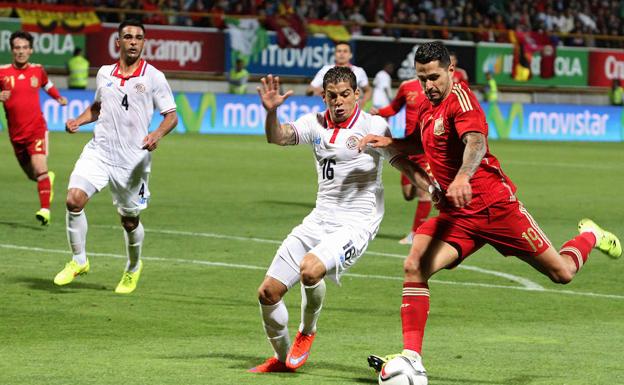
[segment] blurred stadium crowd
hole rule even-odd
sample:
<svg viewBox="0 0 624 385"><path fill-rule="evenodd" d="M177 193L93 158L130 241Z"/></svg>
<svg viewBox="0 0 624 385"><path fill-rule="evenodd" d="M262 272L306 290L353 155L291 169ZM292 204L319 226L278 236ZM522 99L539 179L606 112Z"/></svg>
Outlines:
<svg viewBox="0 0 624 385"><path fill-rule="evenodd" d="M624 1L592 0L567 1L559 0L427 0L421 1L407 0L159 0L17 0L17 3L34 3L93 6L128 9L128 14L98 12L103 21L118 22L120 18L130 16L142 19L146 24L165 24L225 28L222 16L228 14L237 15L270 16L278 14L296 14L304 20L315 19L344 22L352 34L443 39L472 41L509 42L508 30L518 29L545 32L553 35L562 45L577 46L624 48L624 43L618 39L596 39L591 35L614 36L624 36ZM160 11L204 12L212 15L169 15ZM134 14L131 10L154 11L148 14L142 13ZM400 28L394 24L408 24L414 28Z"/></svg>

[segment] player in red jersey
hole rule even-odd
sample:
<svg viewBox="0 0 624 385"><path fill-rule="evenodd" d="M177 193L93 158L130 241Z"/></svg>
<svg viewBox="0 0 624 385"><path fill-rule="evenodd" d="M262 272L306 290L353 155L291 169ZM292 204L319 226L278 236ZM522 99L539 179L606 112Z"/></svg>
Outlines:
<svg viewBox="0 0 624 385"><path fill-rule="evenodd" d="M54 173L48 171L47 161L48 143L47 126L40 108L39 87L43 89L62 106L67 105L67 99L61 96L59 92L49 79L44 69L41 65L29 63L29 59L33 51L33 36L27 32L17 31L10 36L10 43L13 60L12 64L5 65L0 67L0 102L4 103L10 139L19 164L30 179L37 182L38 192L41 208L36 214L36 218L44 225L48 224L50 219L50 202L52 198L52 188Z"/></svg>
<svg viewBox="0 0 624 385"><path fill-rule="evenodd" d="M360 143L360 147L389 147L400 152L409 153L415 150L424 150L433 178L429 188L440 210L440 215L430 219L417 230L410 252L404 263L405 276L401 311L404 350L401 354L411 359L416 369L426 376L420 357L424 330L429 310L429 291L428 282L431 276L442 269L454 267L487 243L506 256L517 256L556 283L565 284L570 282L583 266L593 248L597 248L612 258L619 258L622 254L621 244L615 235L602 229L589 219L582 219L578 226L580 234L568 241L557 251L528 212L515 196L516 187L503 172L497 158L490 153L487 142L488 128L484 114L474 94L462 83L453 83L452 78L453 68L447 50L440 41L420 45L415 56L416 71L429 102L422 103L417 112L418 129L422 135L399 139L368 135ZM369 363L378 369L390 356L385 358L370 356Z"/></svg>
<svg viewBox="0 0 624 385"><path fill-rule="evenodd" d="M454 71L452 71L452 77L453 81L457 83L464 82L467 84L469 83L469 80L467 72L463 69L459 67L458 68L458 63L457 56L455 52L450 52L450 57L451 63L454 67Z"/></svg>
<svg viewBox="0 0 624 385"><path fill-rule="evenodd" d="M405 137L409 136L413 134L416 126L416 109L426 98L418 79L411 79L401 83L396 95L389 105L381 108L371 108L370 113L374 115L379 115L386 118L395 115L405 106L406 110L405 125ZM417 197L418 202L413 221L411 230L406 237L400 240L399 243L404 244L411 244L417 228L425 222L431 210L431 199L428 192L411 184L408 178L402 174L401 181L403 195L406 200L410 201ZM409 159L417 163L422 169L427 170L428 166L424 154L411 155Z"/></svg>

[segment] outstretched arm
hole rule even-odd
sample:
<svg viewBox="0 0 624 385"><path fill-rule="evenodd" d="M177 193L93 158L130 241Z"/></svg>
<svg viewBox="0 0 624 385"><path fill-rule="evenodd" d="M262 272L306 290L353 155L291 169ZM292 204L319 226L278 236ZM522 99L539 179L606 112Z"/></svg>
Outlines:
<svg viewBox="0 0 624 385"><path fill-rule="evenodd" d="M78 131L79 127L85 124L91 123L97 120L99 116L101 107L101 102L93 102L91 106L84 111L81 115L74 119L69 119L66 121L65 130L70 133L74 133Z"/></svg>
<svg viewBox="0 0 624 385"><path fill-rule="evenodd" d="M472 198L472 193L470 184L470 180L479 166L487 149L486 137L481 133L477 132L469 132L463 135L462 140L466 145L464 150L462 166L460 168L453 181L447 189L446 196L456 207L461 208L468 204Z"/></svg>
<svg viewBox="0 0 624 385"><path fill-rule="evenodd" d="M261 86L257 88L258 93L261 99L263 105L267 112L265 123L265 132L268 142L284 146L296 144L296 134L293 128L290 124L280 124L277 114L277 108L289 97L293 94L293 90L289 90L281 96L280 91L279 77L274 77L270 74L265 78L261 78Z"/></svg>

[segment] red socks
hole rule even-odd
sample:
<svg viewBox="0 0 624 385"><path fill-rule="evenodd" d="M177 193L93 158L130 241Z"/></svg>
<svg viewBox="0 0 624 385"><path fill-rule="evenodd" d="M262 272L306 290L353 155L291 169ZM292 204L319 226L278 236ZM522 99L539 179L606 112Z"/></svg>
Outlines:
<svg viewBox="0 0 624 385"><path fill-rule="evenodd" d="M403 348L421 353L425 326L428 317L430 301L429 300L429 291L427 283L404 282L403 289L403 297L401 309L401 313L403 337Z"/></svg>
<svg viewBox="0 0 624 385"><path fill-rule="evenodd" d="M563 245L559 252L562 255L569 256L575 264L578 272L587 260L589 254L596 243L596 238L594 234L590 232L584 232L568 241Z"/></svg>
<svg viewBox="0 0 624 385"><path fill-rule="evenodd" d="M418 228L421 225L425 222L431 210L431 201L425 201L419 200L417 206L413 222L412 232L415 232Z"/></svg>
<svg viewBox="0 0 624 385"><path fill-rule="evenodd" d="M41 208L48 209L50 208L50 200L51 186L49 177L47 173L38 176L37 184L38 192Z"/></svg>

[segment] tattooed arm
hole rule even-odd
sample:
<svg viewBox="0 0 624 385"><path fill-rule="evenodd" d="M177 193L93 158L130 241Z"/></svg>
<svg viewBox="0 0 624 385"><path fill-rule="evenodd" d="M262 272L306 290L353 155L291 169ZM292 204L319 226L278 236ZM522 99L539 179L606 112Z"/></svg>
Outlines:
<svg viewBox="0 0 624 385"><path fill-rule="evenodd" d="M446 197L450 200L455 207L461 208L468 204L472 198L472 192L470 184L470 180L479 166L486 152L486 138L482 133L474 132L468 132L461 138L465 145L462 164L453 181L449 186L446 193Z"/></svg>

